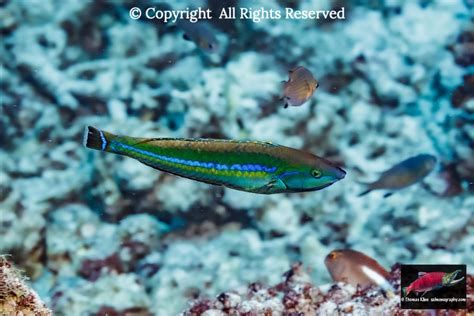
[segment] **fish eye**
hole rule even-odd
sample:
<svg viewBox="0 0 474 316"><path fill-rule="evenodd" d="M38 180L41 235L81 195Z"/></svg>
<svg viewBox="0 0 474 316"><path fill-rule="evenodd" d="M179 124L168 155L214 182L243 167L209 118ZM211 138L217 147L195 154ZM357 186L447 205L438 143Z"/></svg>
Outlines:
<svg viewBox="0 0 474 316"><path fill-rule="evenodd" d="M320 178L322 176L322 172L320 170L316 169L313 169L311 173L314 178Z"/></svg>
<svg viewBox="0 0 474 316"><path fill-rule="evenodd" d="M212 43L209 43L208 46L209 49L212 50L214 49L214 47Z"/></svg>

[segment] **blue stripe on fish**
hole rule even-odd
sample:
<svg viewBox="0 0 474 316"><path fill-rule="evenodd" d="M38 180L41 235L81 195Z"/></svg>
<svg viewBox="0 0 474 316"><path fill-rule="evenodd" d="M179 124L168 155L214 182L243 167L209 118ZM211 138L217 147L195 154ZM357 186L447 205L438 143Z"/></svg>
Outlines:
<svg viewBox="0 0 474 316"><path fill-rule="evenodd" d="M277 169L277 167L269 167L257 164L234 164L229 167L229 165L210 162L203 162L183 159L156 154L145 150L139 149L129 145L124 144L117 142L112 143L127 150L128 150L147 156L170 162L189 166L200 167L209 169L226 170L236 170L246 172L256 172L261 171L269 173L274 173ZM103 134L101 132L101 137L103 141L103 150L105 149L106 143L105 138L103 138Z"/></svg>
<svg viewBox="0 0 474 316"><path fill-rule="evenodd" d="M100 130L99 130L101 141L102 141L101 146L101 150L103 151L105 150L107 145L107 141L102 131Z"/></svg>

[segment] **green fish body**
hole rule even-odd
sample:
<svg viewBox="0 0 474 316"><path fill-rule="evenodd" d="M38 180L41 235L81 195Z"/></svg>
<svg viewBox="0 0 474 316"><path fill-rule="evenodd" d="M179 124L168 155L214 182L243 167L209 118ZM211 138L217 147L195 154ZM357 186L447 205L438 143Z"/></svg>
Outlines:
<svg viewBox="0 0 474 316"><path fill-rule="evenodd" d="M131 157L153 168L176 175L211 184L224 186L243 191L265 194L312 191L322 189L345 177L346 172L325 159L306 152L283 146L263 142L224 140L201 139L155 138L138 138L126 136L119 136L88 126L85 132L84 143L86 147Z"/></svg>

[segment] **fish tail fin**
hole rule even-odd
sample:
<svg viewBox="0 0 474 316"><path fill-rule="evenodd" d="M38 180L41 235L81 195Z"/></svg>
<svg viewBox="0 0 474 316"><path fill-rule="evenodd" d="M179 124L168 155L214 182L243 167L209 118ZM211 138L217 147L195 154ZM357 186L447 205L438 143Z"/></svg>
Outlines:
<svg viewBox="0 0 474 316"><path fill-rule="evenodd" d="M358 195L359 197L367 194L373 190L374 189L373 184L374 183L366 182L356 181L358 184L366 186L366 190L363 191L359 194Z"/></svg>
<svg viewBox="0 0 474 316"><path fill-rule="evenodd" d="M108 150L108 145L110 144L110 140L114 138L116 135L100 130L92 126L86 126L84 133L83 144L85 147L97 150L106 151Z"/></svg>

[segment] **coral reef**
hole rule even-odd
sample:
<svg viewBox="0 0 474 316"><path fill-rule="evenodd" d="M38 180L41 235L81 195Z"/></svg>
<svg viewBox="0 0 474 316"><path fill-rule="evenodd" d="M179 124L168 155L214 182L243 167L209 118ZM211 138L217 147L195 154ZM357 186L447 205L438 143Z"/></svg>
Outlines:
<svg viewBox="0 0 474 316"><path fill-rule="evenodd" d="M26 284L26 279L23 277L21 272L14 267L12 263L7 260L8 256L0 255L0 315L30 315L45 316L52 315L52 313L40 299L36 293Z"/></svg>
<svg viewBox="0 0 474 316"><path fill-rule="evenodd" d="M211 21L222 46L218 56L208 56L183 39L181 30L154 21L129 19L130 2L84 1L5 1L0 6L0 92L0 253L12 253L12 261L30 277L29 283L55 313L70 315L178 315L191 301L200 298L186 313L221 313L235 308L250 313L265 305L278 310L317 311L366 311L370 306L382 313L397 311L395 298L387 299L375 289L361 290L342 285L315 286L331 283L323 258L336 247L363 250L387 268L395 263L462 263L474 270L474 102L472 2L463 0L405 1L265 1L265 8L329 9L345 6L346 20L263 20L257 23L247 20ZM348 173L346 179L323 191L300 194L262 196L216 187L165 174L128 159L86 150L81 143L84 125L93 125L117 133L143 137L201 137L263 140L303 149L338 162ZM377 178L377 173L421 152L435 155L441 163L424 184L414 185L385 199L379 191L358 198L363 188L358 182ZM287 80L287 70L299 65L309 68L321 85L306 105L284 109L281 100L281 80ZM301 261L310 272L301 271L278 286L281 274L295 261ZM201 5L219 9L220 1L174 2L176 8ZM253 0L230 1L246 8L254 5Z"/></svg>

